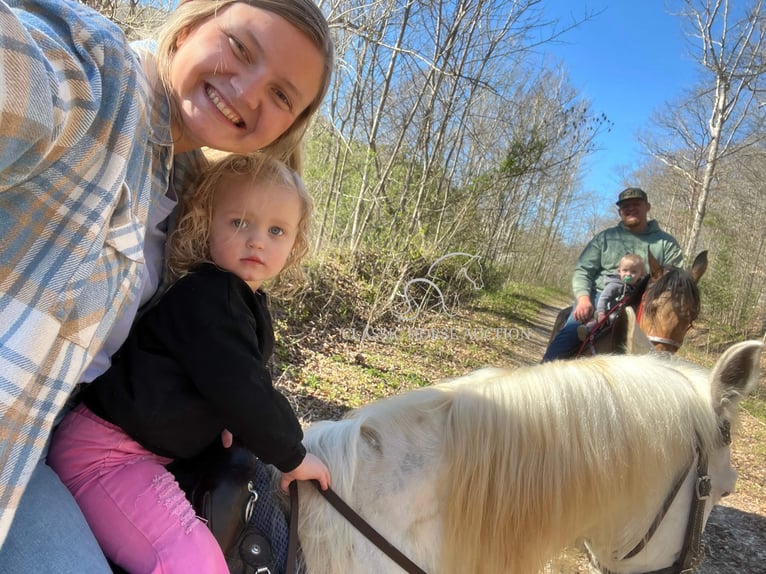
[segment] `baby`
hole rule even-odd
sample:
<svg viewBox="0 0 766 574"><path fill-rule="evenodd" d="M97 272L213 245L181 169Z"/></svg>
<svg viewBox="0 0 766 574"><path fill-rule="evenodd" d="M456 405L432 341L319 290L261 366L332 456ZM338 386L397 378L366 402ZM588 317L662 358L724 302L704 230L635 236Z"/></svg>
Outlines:
<svg viewBox="0 0 766 574"><path fill-rule="evenodd" d="M621 258L616 274L610 274L605 277L604 288L599 297L596 309L596 318L578 327L578 336L582 342L587 338L594 326L602 322L606 317L608 312L620 301L633 292L637 283L643 276L645 272L645 265L642 257L637 254L629 253Z"/></svg>

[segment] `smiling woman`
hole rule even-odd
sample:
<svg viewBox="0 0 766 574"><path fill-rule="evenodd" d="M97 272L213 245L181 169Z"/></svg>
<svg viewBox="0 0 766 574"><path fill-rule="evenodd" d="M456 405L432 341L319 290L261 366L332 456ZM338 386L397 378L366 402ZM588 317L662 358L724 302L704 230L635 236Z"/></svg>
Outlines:
<svg viewBox="0 0 766 574"><path fill-rule="evenodd" d="M180 34L176 42L177 48L170 67L169 82L180 115L172 127L177 152L181 152L200 147L201 143L222 150L237 152L249 152L275 140L303 114L319 91L324 75L324 56L304 34L282 18L264 10L236 2L195 28Z"/></svg>
<svg viewBox="0 0 766 574"><path fill-rule="evenodd" d="M77 384L92 381L109 367L111 356L125 340L138 309L156 294L164 273L164 254L170 216L178 197L206 163L200 147L249 153L260 150L299 165L298 145L329 84L334 52L326 20L312 0L185 0L173 11L158 39L156 51L129 46L123 33L99 14L73 0L0 0L0 116L0 311L0 357L3 391L0 401L0 544L0 572L110 572L69 494L43 461L44 449L55 421ZM30 551L30 540L57 541L42 552Z"/></svg>

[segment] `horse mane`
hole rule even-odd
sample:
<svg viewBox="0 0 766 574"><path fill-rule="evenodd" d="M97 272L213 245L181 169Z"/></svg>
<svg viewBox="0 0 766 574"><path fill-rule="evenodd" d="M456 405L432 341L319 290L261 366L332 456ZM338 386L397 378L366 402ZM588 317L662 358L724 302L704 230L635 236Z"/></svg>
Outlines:
<svg viewBox="0 0 766 574"><path fill-rule="evenodd" d="M676 314L691 323L698 317L701 305L699 288L689 272L681 268L671 267L656 280L647 286L644 307L644 312L649 320L653 319L658 307L650 304L658 299L665 292L672 294L669 298Z"/></svg>
<svg viewBox="0 0 766 574"><path fill-rule="evenodd" d="M323 572L343 572L342 560L335 553L327 550L330 548L351 548L353 528L346 520L337 520L330 505L322 502L309 486L299 485L300 505L299 523L300 541L303 550L298 572L306 572L305 558L309 556L325 556L327 564L320 569L314 569ZM357 462L357 437L359 436L358 423L346 421L320 421L312 424L304 439L307 450L322 459L332 470L332 481L333 489L345 498L348 485L353 484ZM332 534L317 525L332 525Z"/></svg>
<svg viewBox="0 0 766 574"><path fill-rule="evenodd" d="M678 473L690 465L699 438L707 451L715 444L716 424L707 398L682 374L656 359L645 357L599 357L578 361L560 362L502 373L488 373L483 381L461 386L454 396L446 425L448 466L443 564L443 573L476 572L537 572L576 536L623 545L638 542ZM627 517L636 518L634 531L613 534Z"/></svg>
<svg viewBox="0 0 766 574"><path fill-rule="evenodd" d="M628 297L627 304L637 310L641 302L641 301L651 277L649 274L646 274L637 282L634 288Z"/></svg>
<svg viewBox="0 0 766 574"><path fill-rule="evenodd" d="M576 361L559 361L515 370L485 369L460 378L372 403L353 411L340 421L314 423L305 434L306 449L323 459L331 470L334 490L423 568L450 574L469 572L537 572L563 549L583 538L627 552L644 534L675 479L689 468L698 445L707 453L719 444L717 425L710 403L710 392L705 371L674 367L674 362L650 356L600 356ZM311 572L370 571L352 526L308 487L301 485L300 534L305 557L312 556ZM401 489L411 489L426 502L401 510L409 525L385 517L397 504L391 497ZM417 454L425 463L403 472L401 453ZM435 531L419 531L428 514L436 517Z"/></svg>

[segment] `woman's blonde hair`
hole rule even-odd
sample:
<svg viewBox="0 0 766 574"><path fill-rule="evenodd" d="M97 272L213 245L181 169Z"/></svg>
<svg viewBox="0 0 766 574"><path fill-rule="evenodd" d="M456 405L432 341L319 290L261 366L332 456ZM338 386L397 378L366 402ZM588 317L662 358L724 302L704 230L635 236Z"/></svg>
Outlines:
<svg viewBox="0 0 766 574"><path fill-rule="evenodd" d="M245 181L251 185L275 185L296 192L301 200L302 209L293 246L284 267L276 277L270 281L270 293L284 296L289 294L304 278L300 263L309 250L309 234L313 210L313 202L302 180L296 171L282 162L260 153L246 155L240 154L226 154L211 163L201 175L196 184L181 197L181 209L176 226L169 239L168 267L172 279L175 280L187 274L200 263L212 262L209 246L210 232L212 222L214 198L217 191L233 181Z"/></svg>
<svg viewBox="0 0 766 574"><path fill-rule="evenodd" d="M300 144L311 119L319 108L329 88L334 62L334 47L327 22L321 11L312 0L186 0L175 9L159 32L158 48L156 54L157 69L161 80L170 93L170 70L172 61L176 51L178 38L182 33L190 31L203 22L234 3L239 2L276 14L294 26L313 42L324 56L324 67L319 91L309 105L286 131L274 141L260 150L278 158L297 171L301 171ZM179 113L171 97L171 114L176 120Z"/></svg>

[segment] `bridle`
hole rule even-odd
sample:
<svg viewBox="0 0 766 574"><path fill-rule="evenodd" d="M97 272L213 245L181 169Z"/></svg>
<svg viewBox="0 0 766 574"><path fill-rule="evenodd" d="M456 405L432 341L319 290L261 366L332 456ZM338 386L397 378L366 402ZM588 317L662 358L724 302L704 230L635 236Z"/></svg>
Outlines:
<svg viewBox="0 0 766 574"><path fill-rule="evenodd" d="M591 354L596 355L596 350L594 344L596 338L602 331L602 329L609 329L609 317L616 313L623 313L626 306L635 306L636 312L636 322L638 326L640 324L644 309L644 305L648 291L647 286L649 278L647 275L644 284L640 287L639 293L629 298L627 297L619 301L610 309L606 313L606 317L596 323L591 332L576 352L576 356L583 356L588 348ZM653 335L646 333L647 339L653 344L661 344L673 348L676 352L681 346L683 341ZM637 298L638 304L634 304Z"/></svg>
<svg viewBox="0 0 766 574"><path fill-rule="evenodd" d="M647 337L651 343L664 345L673 348L675 353L681 347L684 337L683 333L680 340L656 336L646 332ZM641 295L636 311L636 323L640 326L644 310L647 294L652 290L651 281L647 281L642 290ZM699 306L690 311L689 315L684 317L688 322L687 330L691 328L699 313ZM667 291L665 288L660 294ZM693 280L693 281L696 286L696 280Z"/></svg>
<svg viewBox="0 0 766 574"><path fill-rule="evenodd" d="M696 476L694 494L691 502L683 544L677 560L671 566L646 572L642 574L691 574L698 569L704 558L704 547L702 543L702 536L704 525L704 516L706 501L710 498L711 488L711 477L707 474L708 461L707 456L698 444L696 451L696 465L692 462L691 468L678 478L648 530L636 546L619 560L625 560L633 557L643 550L656 532L690 473L696 468ZM601 574L619 574L601 565L586 544L585 549L591 563ZM725 446L731 444L730 425L728 421L723 421L719 428L720 434Z"/></svg>
<svg viewBox="0 0 766 574"><path fill-rule="evenodd" d="M661 344L672 347L677 351L681 347L682 343L673 339L661 337L649 334L646 335L648 339L652 344ZM636 322L640 325L641 318L643 314L644 303L646 295L645 291L641 298L640 303L636 312Z"/></svg>
<svg viewBox="0 0 766 574"><path fill-rule="evenodd" d="M678 558L671 566L646 572L642 574L693 574L700 566L704 558L704 547L702 543L705 505L711 491L711 479L707 472L708 461L705 453L698 445L695 464L677 480L646 533L635 547L619 560L625 560L635 556L644 549L659 527L691 471L696 467L696 477L694 495L691 504L682 548ZM363 519L329 488L325 492L320 489L318 482L312 481L318 492L342 515L370 541L409 574L427 574L423 570L391 544L378 532ZM287 569L287 574L297 574L297 543L298 503L297 484L294 480L290 486L291 511ZM602 574L620 574L601 565L585 543L585 550L592 565ZM730 443L729 421L724 421L721 427L721 433L726 444Z"/></svg>
<svg viewBox="0 0 766 574"><path fill-rule="evenodd" d="M316 489L327 501L339 513L353 526L372 543L405 571L409 574L427 574L422 569L388 541L373 527L357 513L329 487L325 491L320 488L318 481L312 479L311 483ZM297 481L292 481L289 488L291 507L286 574L297 574L297 549L298 537L297 533L298 515L298 496Z"/></svg>
<svg viewBox="0 0 766 574"><path fill-rule="evenodd" d="M654 344L662 344L673 347L677 350L683 344L672 339L664 338L650 335L646 335L649 341Z"/></svg>

